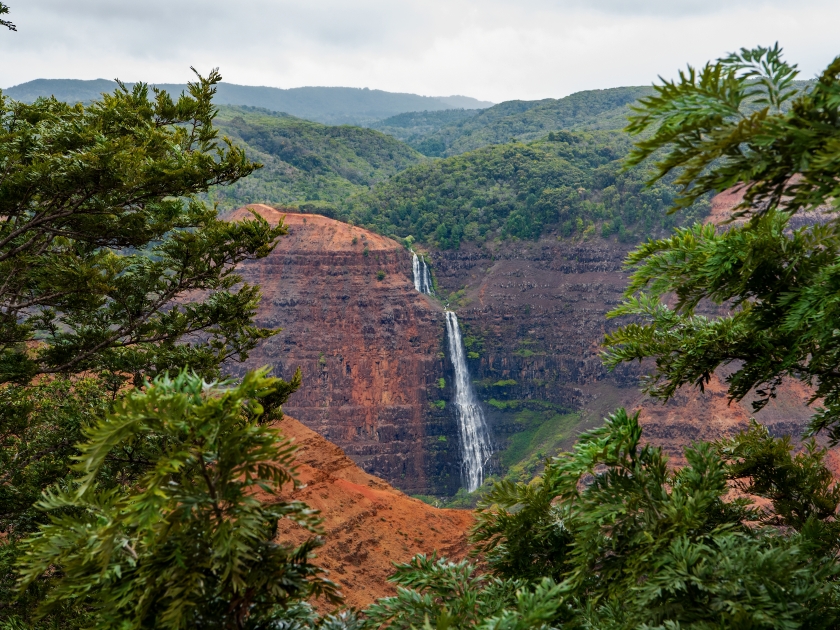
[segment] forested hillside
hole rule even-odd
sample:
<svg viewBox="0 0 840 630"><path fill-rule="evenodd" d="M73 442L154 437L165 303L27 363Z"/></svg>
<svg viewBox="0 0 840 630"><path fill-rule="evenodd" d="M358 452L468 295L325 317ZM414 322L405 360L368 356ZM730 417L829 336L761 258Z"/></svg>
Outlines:
<svg viewBox="0 0 840 630"><path fill-rule="evenodd" d="M412 146L429 156L451 156L493 144L507 143L514 139L522 141L533 140L544 136L551 131L570 129L584 130L621 129L626 125L626 116L630 113L629 106L640 98L652 93L652 89L647 87L622 87L610 89L579 92L561 99L546 99L538 101L508 101L478 112L472 117L454 121L424 136L406 139Z"/></svg>
<svg viewBox="0 0 840 630"><path fill-rule="evenodd" d="M425 138L445 127L458 124L474 117L482 110L476 109L449 109L451 110L410 112L399 114L366 126L393 136L413 146L422 152L432 155L430 151L424 151L423 142Z"/></svg>
<svg viewBox="0 0 840 630"><path fill-rule="evenodd" d="M357 195L342 205L341 216L381 233L401 237L412 236L418 240L444 249L457 248L462 240L479 241L495 238L536 238L549 229L563 236L597 232L605 237L615 234L622 240L632 241L657 233L674 225L675 215L665 214L675 195L675 188L666 180L646 189L644 185L651 173L643 166L622 173L622 159L629 153L631 142L626 133L615 131L571 132L560 131L551 133L551 140L494 145L464 154L415 166L373 187L371 191ZM680 215L681 222L707 213L708 203L704 198L689 211Z"/></svg>
<svg viewBox="0 0 840 630"><path fill-rule="evenodd" d="M373 130L350 126L328 126L265 110L241 107L221 107L217 122L219 130L236 144L244 147L248 156L265 165L250 177L228 187L212 189L211 197L225 209L256 202L280 204L309 202L315 206L325 202L337 203L406 168L426 160L422 155L392 137Z"/></svg>

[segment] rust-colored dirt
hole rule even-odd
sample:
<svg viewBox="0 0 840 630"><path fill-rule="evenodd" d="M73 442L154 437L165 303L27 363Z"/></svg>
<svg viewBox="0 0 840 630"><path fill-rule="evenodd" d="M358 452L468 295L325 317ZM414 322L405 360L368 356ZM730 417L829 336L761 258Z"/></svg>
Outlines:
<svg viewBox="0 0 840 630"><path fill-rule="evenodd" d="M771 434L777 437L788 435L798 439L814 410L806 405L811 393L809 389L798 381L788 380L780 388L777 396L758 412L752 409L751 400L730 403L727 394L727 387L721 376L716 373L702 392L697 388L682 387L667 404L641 396L628 406L628 410L640 410L640 418L646 442L663 448L674 465L684 465L683 449L696 441L709 441L730 436L747 428L751 417L767 427Z"/></svg>
<svg viewBox="0 0 840 630"><path fill-rule="evenodd" d="M396 589L385 580L393 573L393 562L407 562L415 554L436 552L451 559L462 559L467 553L466 531L474 522L471 512L463 510L438 509L405 495L380 479L361 471L338 447L286 415L279 425L280 429L299 446L297 457L299 479L306 487L287 493L284 498L303 501L321 512L326 532L325 545L318 550L316 563L330 571L329 577L341 586L347 605L362 608L378 598L394 594ZM295 525L282 525L279 540L300 540L304 534Z"/></svg>

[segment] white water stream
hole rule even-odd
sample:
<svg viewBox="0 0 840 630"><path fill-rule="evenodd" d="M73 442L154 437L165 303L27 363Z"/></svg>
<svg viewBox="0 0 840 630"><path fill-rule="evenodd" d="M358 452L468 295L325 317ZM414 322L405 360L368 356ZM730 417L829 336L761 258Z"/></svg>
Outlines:
<svg viewBox="0 0 840 630"><path fill-rule="evenodd" d="M416 253L412 252L413 256L412 265L413 263L413 270L414 284L415 288L418 292L430 295L433 294L431 278L429 270L424 260L419 257Z"/></svg>
<svg viewBox="0 0 840 630"><path fill-rule="evenodd" d="M462 471L466 488L470 492L474 492L484 481L484 468L492 453L490 438L484 415L474 391L467 366L457 317L453 311L445 311L450 355L455 371L455 396L454 403L458 420L462 454Z"/></svg>

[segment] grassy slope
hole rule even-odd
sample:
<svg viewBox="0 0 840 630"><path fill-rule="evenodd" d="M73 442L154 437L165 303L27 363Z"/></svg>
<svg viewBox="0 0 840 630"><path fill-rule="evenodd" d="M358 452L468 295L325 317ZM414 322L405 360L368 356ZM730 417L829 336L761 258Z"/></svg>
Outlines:
<svg viewBox="0 0 840 630"><path fill-rule="evenodd" d="M210 195L225 209L249 203L300 204L308 201L315 205L337 202L358 193L408 167L422 162L427 159L397 139L373 130L349 126L328 126L269 111L240 107L221 107L217 123L221 134L229 137L234 143L245 147L249 157L264 164L264 168L232 186L214 189Z"/></svg>

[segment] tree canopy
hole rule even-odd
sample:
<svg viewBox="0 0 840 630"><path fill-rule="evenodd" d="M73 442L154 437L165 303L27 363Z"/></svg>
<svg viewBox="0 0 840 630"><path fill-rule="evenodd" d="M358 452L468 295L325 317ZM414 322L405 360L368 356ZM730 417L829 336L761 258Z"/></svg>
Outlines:
<svg viewBox="0 0 840 630"><path fill-rule="evenodd" d="M380 601L367 612L375 627L418 628L425 617L438 627L469 628L596 628L601 629L670 628L832 628L840 621L836 515L840 492L824 462L825 451L811 443L805 453L794 454L790 440L774 439L759 424L731 439L693 445L685 450L686 467L672 471L661 449L644 445L637 415L621 409L607 418L603 426L582 435L572 451L549 460L543 473L529 483L498 482L480 504L471 540L490 571L482 575L474 565L420 557L398 568L393 581L401 587L397 596ZM762 508L752 500L762 498ZM732 495L733 486L743 491Z"/></svg>
<svg viewBox="0 0 840 630"><path fill-rule="evenodd" d="M729 364L736 368L728 379L730 397L740 400L751 391L758 392L757 409L771 399L784 378L796 378L815 388L812 401L820 401L810 431L828 430L833 442L840 440L840 388L837 297L840 227L837 215L840 122L840 57L831 63L809 90L799 93L791 86L797 69L785 62L778 47L746 50L680 75L680 80L658 86L656 95L642 101L629 125L634 133L653 132L638 144L629 161L636 164L658 152L656 180L676 172L675 184L681 188L674 207L683 208L701 195L734 187L743 190L744 198L733 217L743 221L718 227L697 225L676 231L672 236L643 245L627 259L632 274L625 301L611 316L633 315L641 322L624 326L606 339L608 365L654 357L657 369L644 388L655 397L668 398L683 384L704 385L717 367ZM729 308L729 315L708 318L695 312L704 299ZM673 308L665 304L665 296L675 295Z"/></svg>
<svg viewBox="0 0 840 630"><path fill-rule="evenodd" d="M259 168L226 140L219 140L212 100L219 73L196 81L177 99L141 84L119 90L85 107L43 98L26 105L0 96L0 154L5 165L0 188L0 627L152 626L173 627L211 622L219 627L235 627L315 593L338 595L308 559L317 537L294 549L273 542L277 518L293 518L317 533L317 518L304 506L277 499L265 505L254 496L256 489L270 496L293 479L290 445L264 423L279 416L279 407L300 382L299 375L289 383L251 373L240 386L204 382L221 372L225 360L244 358L255 343L273 333L252 324L260 289L243 283L234 270L241 261L268 255L285 229L258 218L229 224L197 197L211 186L230 184Z"/></svg>
<svg viewBox="0 0 840 630"><path fill-rule="evenodd" d="M240 261L267 255L284 230L259 219L233 223L219 221L215 210L194 197L212 186L232 183L254 171L259 165L249 161L242 150L218 138L212 96L221 77L216 71L189 84L189 92L174 100L165 92L154 89L153 100L146 84L121 89L86 107L44 98L28 105L0 97L0 157L5 165L0 188L0 382L26 382L36 375L77 373L92 370L133 376L139 385L143 374L189 365L195 370L212 372L227 357L241 357L269 332L249 324L260 295L257 287L242 285L234 270Z"/></svg>
<svg viewBox="0 0 840 630"><path fill-rule="evenodd" d="M490 146L468 153L411 167L343 203L338 215L381 233L403 237L410 235L424 243L445 249L458 247L461 241L479 241L513 237L532 240L551 230L565 236L599 233L603 236L618 235L622 240L633 241L668 230L678 218L666 215L677 191L667 179L647 188L644 184L651 174L643 166L623 172L622 165L631 148L630 138L620 131L572 132L551 132L546 139L528 144L512 143ZM708 202L702 198L693 207L691 216L703 216L708 210Z"/></svg>
<svg viewBox="0 0 840 630"><path fill-rule="evenodd" d="M4 19L0 19L0 25L12 31L17 31L16 27L13 23L9 21ZM8 6L3 3L0 3L0 15L8 14L10 10Z"/></svg>

